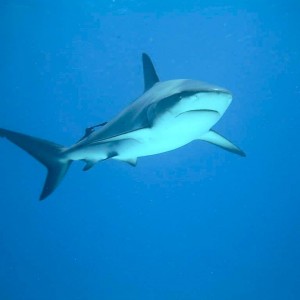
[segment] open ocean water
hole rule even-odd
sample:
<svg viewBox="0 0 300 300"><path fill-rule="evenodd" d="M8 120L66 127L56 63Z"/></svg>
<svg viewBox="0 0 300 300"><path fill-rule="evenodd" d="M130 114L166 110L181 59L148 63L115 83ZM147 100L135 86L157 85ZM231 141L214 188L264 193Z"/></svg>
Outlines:
<svg viewBox="0 0 300 300"><path fill-rule="evenodd" d="M300 1L294 1L167 1L76 0L72 1L2 0L0 4L0 127L29 134L69 146L83 136L85 128L109 120L143 92L142 51L150 55L161 79L189 78L203 80L229 89L233 94L232 104L214 128L245 151L248 157L239 157L205 142L197 141L171 152L140 158L137 167L133 168L124 163L110 160L98 164L88 172L82 172L83 163L74 163L63 182L49 198L41 202L37 199L44 183L45 169L37 161L5 139L0 139L0 300L212 300L300 300L300 211L299 172L300 134Z"/></svg>

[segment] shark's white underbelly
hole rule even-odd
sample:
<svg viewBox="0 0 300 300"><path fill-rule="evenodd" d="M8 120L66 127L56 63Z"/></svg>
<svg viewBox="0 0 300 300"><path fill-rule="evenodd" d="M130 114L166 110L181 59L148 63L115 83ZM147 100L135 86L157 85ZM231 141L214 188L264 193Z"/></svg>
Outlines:
<svg viewBox="0 0 300 300"><path fill-rule="evenodd" d="M211 110L192 110L180 114L166 113L158 119L151 128L137 130L119 137L107 139L106 142L96 143L92 143L69 153L68 158L73 160L98 161L108 158L127 161L135 159L139 157L153 155L170 151L178 148L198 139L210 130L213 125L219 120L221 116L218 112Z"/></svg>
<svg viewBox="0 0 300 300"><path fill-rule="evenodd" d="M195 140L200 139L202 135L208 132L211 128L220 118L220 114L212 111L191 111L175 117L171 114L167 115L163 118L150 129L145 129L144 132L137 133L136 136L132 135L133 140L124 140L123 142L119 141L119 145L115 148L118 155L113 159L132 158L158 154L173 150L183 146Z"/></svg>
<svg viewBox="0 0 300 300"><path fill-rule="evenodd" d="M169 107L163 103L154 104L147 109L147 114L143 116L149 122L149 127L129 130L122 128L121 122L118 129L107 135L104 127L103 138L99 135L91 135L90 139L85 142L67 150L67 159L74 160L82 160L89 161L94 163L109 158L117 160L132 161L139 157L153 155L173 150L183 146L194 140L200 139L205 134L216 124L230 104L232 96L226 93L198 93L191 96L184 97L174 105ZM111 127L107 127L109 131Z"/></svg>

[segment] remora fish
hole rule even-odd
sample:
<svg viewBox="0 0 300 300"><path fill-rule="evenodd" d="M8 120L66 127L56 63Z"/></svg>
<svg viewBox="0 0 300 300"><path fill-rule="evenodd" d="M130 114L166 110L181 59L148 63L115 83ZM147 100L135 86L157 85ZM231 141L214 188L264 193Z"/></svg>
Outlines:
<svg viewBox="0 0 300 300"><path fill-rule="evenodd" d="M135 166L138 157L153 155L176 149L195 140L206 141L238 155L245 156L244 152L232 143L211 129L220 119L232 101L232 94L226 89L199 81L184 79L165 81L160 82L151 60L148 55L142 54L145 90L141 96L121 111L118 115L108 122L101 124L100 129L94 130L95 126L86 130L85 136L69 148L39 138L0 128L0 136L5 137L34 157L46 167L48 172L42 192L40 196L40 200L44 199L54 191L64 177L72 162L79 160L84 161L86 164L83 170L88 170L98 162L108 159L123 161Z"/></svg>

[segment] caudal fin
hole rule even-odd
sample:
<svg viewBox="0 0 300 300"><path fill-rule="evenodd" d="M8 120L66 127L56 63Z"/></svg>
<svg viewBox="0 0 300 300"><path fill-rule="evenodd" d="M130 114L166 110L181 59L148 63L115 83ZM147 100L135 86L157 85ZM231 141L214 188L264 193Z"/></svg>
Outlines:
<svg viewBox="0 0 300 300"><path fill-rule="evenodd" d="M63 158L62 152L65 148L62 146L42 139L36 138L31 136L8 130L0 128L0 136L5 137L13 143L20 147L36 159L41 163L47 168L48 172L42 192L40 196L40 200L43 200L53 192L59 184L65 175L71 163L71 161Z"/></svg>

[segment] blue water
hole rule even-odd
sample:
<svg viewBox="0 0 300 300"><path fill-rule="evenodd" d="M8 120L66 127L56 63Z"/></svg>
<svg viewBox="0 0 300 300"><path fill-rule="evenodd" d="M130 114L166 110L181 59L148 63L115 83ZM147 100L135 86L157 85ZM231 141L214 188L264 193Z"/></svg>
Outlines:
<svg viewBox="0 0 300 300"><path fill-rule="evenodd" d="M114 161L105 161L84 174L81 163L75 163L55 193L42 202L37 201L46 175L44 168L24 152L4 139L0 139L0 300L62 300L169 299L200 300L231 299L296 300L300 298L299 141L300 81L299 2L295 1L249 1L248 5L236 1L225 5L218 1L62 1L8 0L0 3L0 31L1 35L0 58L0 127L22 132L69 146L81 137L86 127L108 120L143 92L141 53L146 52L151 56L161 79L188 78L204 80L230 89L234 96L232 104L215 129L241 147L248 154L245 159L203 142L194 142L173 152L140 159L136 168Z"/></svg>

